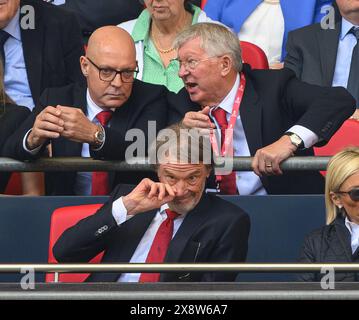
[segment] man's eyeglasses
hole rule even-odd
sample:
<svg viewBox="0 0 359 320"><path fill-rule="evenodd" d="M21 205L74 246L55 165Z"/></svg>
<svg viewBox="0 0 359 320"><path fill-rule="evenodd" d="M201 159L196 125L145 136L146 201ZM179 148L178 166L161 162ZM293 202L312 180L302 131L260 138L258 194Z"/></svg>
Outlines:
<svg viewBox="0 0 359 320"><path fill-rule="evenodd" d="M188 71L194 71L198 65L202 62L207 61L214 58L218 58L222 56L213 56L211 57L199 60L194 59L190 59L186 61L179 60L178 58L174 59L171 60L173 61L177 61L180 69L182 66Z"/></svg>
<svg viewBox="0 0 359 320"><path fill-rule="evenodd" d="M351 190L346 192L344 191L339 191L335 193L342 194L348 194L350 196L351 200L356 202L359 201L359 188L354 188Z"/></svg>
<svg viewBox="0 0 359 320"><path fill-rule="evenodd" d="M94 63L90 58L86 57L89 62L99 70L99 76L100 80L107 82L112 82L119 73L122 81L122 82L127 83L133 83L136 78L139 71L137 61L136 62L136 69L130 69L116 70L109 68L101 68Z"/></svg>

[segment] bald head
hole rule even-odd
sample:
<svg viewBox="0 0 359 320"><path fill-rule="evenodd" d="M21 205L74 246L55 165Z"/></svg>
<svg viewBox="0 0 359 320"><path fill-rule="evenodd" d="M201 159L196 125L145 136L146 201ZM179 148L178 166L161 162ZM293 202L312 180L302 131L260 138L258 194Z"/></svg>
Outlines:
<svg viewBox="0 0 359 320"><path fill-rule="evenodd" d="M91 98L99 106L103 108L117 108L127 101L132 91L132 86L137 69L135 45L130 35L124 30L115 26L106 26L98 29L92 34L89 40L85 58L83 55L80 59L82 71L87 80L87 84ZM115 76L111 80L106 79L108 74L112 74L115 72ZM129 82L128 75L132 73L132 77ZM122 75L124 71L127 78Z"/></svg>
<svg viewBox="0 0 359 320"><path fill-rule="evenodd" d="M96 29L93 33L89 39L88 44L87 51L87 55L91 57L98 57L99 55L111 53L112 54L117 54L126 57L135 59L136 54L135 47L134 43L129 33L123 29L115 26L107 26Z"/></svg>

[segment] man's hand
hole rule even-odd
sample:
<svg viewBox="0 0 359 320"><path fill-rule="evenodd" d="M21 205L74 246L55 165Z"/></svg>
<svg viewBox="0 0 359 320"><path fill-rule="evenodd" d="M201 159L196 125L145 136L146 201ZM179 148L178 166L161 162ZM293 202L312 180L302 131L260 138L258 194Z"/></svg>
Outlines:
<svg viewBox="0 0 359 320"><path fill-rule="evenodd" d="M210 111L210 107L206 106L206 107L201 110L202 111L194 112L188 112L186 113L184 118L182 121L183 125L189 128L195 128L202 129L201 132L206 133L208 133L208 129L215 129L215 125L210 121L209 113Z"/></svg>
<svg viewBox="0 0 359 320"><path fill-rule="evenodd" d="M271 69L278 70L283 69L284 65L284 63L276 62L277 63L273 63L268 67Z"/></svg>
<svg viewBox="0 0 359 320"><path fill-rule="evenodd" d="M77 108L62 106L57 106L58 109L61 110L61 118L64 122L64 129L60 136L62 136L73 141L83 143L93 143L95 138L94 137L97 130L97 126L88 119L81 109Z"/></svg>
<svg viewBox="0 0 359 320"><path fill-rule="evenodd" d="M153 182L153 181L145 177L137 186L131 193L123 197L122 199L128 215L134 215L140 213L146 212L155 209L160 208L164 204L169 202L173 200L176 193L176 189L167 184Z"/></svg>
<svg viewBox="0 0 359 320"><path fill-rule="evenodd" d="M356 110L352 116L349 118L352 119L359 121L359 109L356 109Z"/></svg>
<svg viewBox="0 0 359 320"><path fill-rule="evenodd" d="M38 115L35 120L34 124L30 133L27 138L26 144L30 150L40 146L45 143L49 139L55 139L59 137L63 133L64 129L64 122L61 118L61 110L52 106L48 106L42 111Z"/></svg>
<svg viewBox="0 0 359 320"><path fill-rule="evenodd" d="M296 150L296 147L292 144L290 138L285 135L278 140L272 144L258 150L257 151L254 157L252 164L253 171L259 176L262 176L262 174L269 175L278 175L283 174L279 166L281 162L292 156Z"/></svg>

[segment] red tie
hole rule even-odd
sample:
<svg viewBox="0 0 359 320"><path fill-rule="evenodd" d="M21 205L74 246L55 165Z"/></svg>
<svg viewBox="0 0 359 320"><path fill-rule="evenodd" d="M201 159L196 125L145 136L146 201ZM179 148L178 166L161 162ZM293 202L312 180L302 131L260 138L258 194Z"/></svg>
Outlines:
<svg viewBox="0 0 359 320"><path fill-rule="evenodd" d="M158 229L150 249L145 263L162 263L165 257L171 240L173 235L174 222L173 222L176 217L178 217L177 213L168 209L166 210L167 220L163 221ZM139 282L158 282L160 278L160 273L142 273L139 279Z"/></svg>
<svg viewBox="0 0 359 320"><path fill-rule="evenodd" d="M93 172L92 175L92 190L91 194L94 195L107 195L110 193L109 182L108 172ZM111 118L113 113L112 111L102 111L96 115L96 117L101 125L105 127L107 125Z"/></svg>
<svg viewBox="0 0 359 320"><path fill-rule="evenodd" d="M230 174L221 176L220 187L221 194L227 194L231 195L238 194L237 190L236 181L236 174L233 170ZM212 110L212 114L216 120L220 127L221 133L221 146L223 146L225 139L226 129L228 128L228 124L226 116L226 111L219 107L213 111Z"/></svg>

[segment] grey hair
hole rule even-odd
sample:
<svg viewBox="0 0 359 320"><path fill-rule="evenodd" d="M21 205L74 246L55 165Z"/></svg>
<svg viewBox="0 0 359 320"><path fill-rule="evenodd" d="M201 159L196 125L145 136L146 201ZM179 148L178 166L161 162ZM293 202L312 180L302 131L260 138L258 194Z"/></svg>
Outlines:
<svg viewBox="0 0 359 320"><path fill-rule="evenodd" d="M192 25L177 35L174 42L174 48L179 49L186 43L191 40L197 38L201 39L201 48L210 56L220 56L228 53L231 56L234 67L238 73L242 71L242 58L241 49L238 37L226 27L220 24L214 23L198 23L193 25Z"/></svg>

